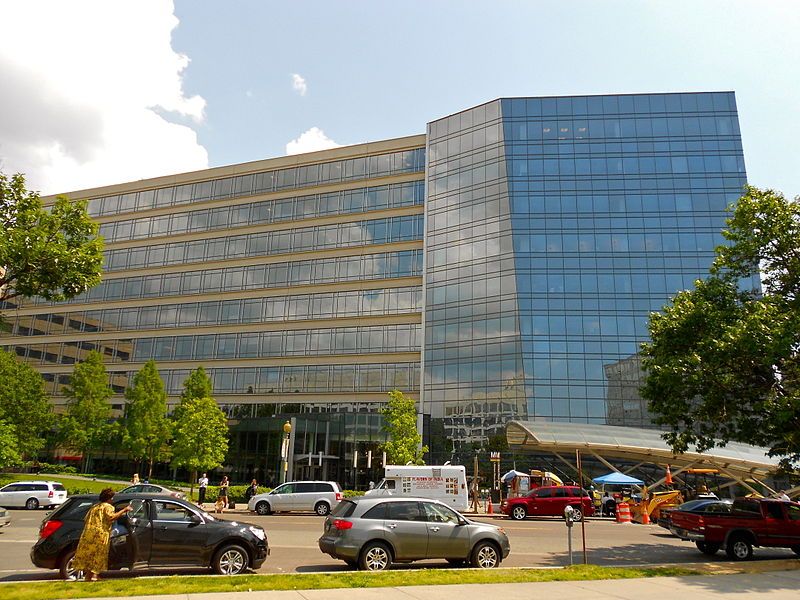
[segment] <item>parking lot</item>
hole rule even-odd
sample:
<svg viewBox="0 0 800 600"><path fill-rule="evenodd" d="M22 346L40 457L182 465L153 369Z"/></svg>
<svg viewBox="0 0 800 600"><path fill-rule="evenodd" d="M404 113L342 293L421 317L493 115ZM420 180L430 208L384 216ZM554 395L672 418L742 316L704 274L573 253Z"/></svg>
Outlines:
<svg viewBox="0 0 800 600"><path fill-rule="evenodd" d="M589 563L616 566L648 564L679 564L708 560L692 544L678 540L656 525L617 524L609 520L589 519L586 524L586 535ZM322 532L323 518L309 514L260 516L242 511L225 514L226 519L244 521L262 526L267 532L271 554L258 573L317 572L348 570L346 565L323 554L318 550L317 541ZM518 521L483 516L476 519L503 526L510 538L511 553L502 566L511 567L556 567L569 564L566 527L561 519L545 519ZM56 579L56 571L36 569L30 562L29 552L38 535L38 527L47 512L43 511L12 510L12 525L0 532L0 581ZM788 558L795 556L789 549L759 549L755 551L755 559ZM576 524L573 530L574 561L581 562L581 524ZM409 565L400 565L395 568L448 567L446 561L423 561ZM710 560L727 561L723 551ZM124 571L116 576L127 577L128 573Z"/></svg>

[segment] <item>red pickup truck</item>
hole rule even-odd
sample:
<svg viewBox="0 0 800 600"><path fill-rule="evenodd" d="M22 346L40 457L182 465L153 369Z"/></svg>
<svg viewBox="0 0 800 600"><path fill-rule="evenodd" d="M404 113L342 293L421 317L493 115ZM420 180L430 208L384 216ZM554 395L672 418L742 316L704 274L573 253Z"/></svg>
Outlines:
<svg viewBox="0 0 800 600"><path fill-rule="evenodd" d="M714 555L719 549L724 548L729 558L736 560L746 560L752 557L754 546L791 548L796 554L800 555L800 503L770 499L738 498L734 500L731 513L711 514L696 514L680 511L672 511L670 531L678 537L684 540L694 541L699 550L708 555Z"/></svg>

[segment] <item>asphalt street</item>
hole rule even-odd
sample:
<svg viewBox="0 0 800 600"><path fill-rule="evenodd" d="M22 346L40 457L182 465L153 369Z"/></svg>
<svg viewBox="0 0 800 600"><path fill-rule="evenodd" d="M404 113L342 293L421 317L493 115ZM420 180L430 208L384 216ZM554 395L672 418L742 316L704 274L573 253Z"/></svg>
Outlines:
<svg viewBox="0 0 800 600"><path fill-rule="evenodd" d="M587 556L590 563L611 566L651 564L681 564L708 560L691 543L681 541L656 525L618 524L607 520L589 519L586 525ZM242 521L260 525L267 531L271 554L258 573L343 571L349 569L346 565L321 553L316 542L322 532L323 518L311 514L259 516L251 513L237 512L224 515L226 519ZM490 522L503 527L510 537L511 553L502 565L508 567L557 567L569 564L567 548L567 529L561 519L530 519L520 521L480 516L477 520ZM0 581L57 579L57 572L34 568L28 554L38 535L39 526L47 511L12 510L12 525L0 532ZM756 548L755 560L795 557L790 549L770 549ZM573 529L574 562L582 562L581 526L577 523ZM445 561L422 561L395 568L450 567ZM725 552L720 552L713 560L726 561ZM126 570L112 576L126 577L131 576Z"/></svg>

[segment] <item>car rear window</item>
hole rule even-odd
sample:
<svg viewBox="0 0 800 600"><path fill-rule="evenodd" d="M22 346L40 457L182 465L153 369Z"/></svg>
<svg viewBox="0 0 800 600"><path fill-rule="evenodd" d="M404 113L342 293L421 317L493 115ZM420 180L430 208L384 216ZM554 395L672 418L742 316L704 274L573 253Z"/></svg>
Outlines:
<svg viewBox="0 0 800 600"><path fill-rule="evenodd" d="M357 505L353 502L348 500L342 500L334 509L331 513L331 517L345 518L350 516L354 511Z"/></svg>
<svg viewBox="0 0 800 600"><path fill-rule="evenodd" d="M65 520L82 520L90 507L94 504L99 501L99 497L95 498L73 498L69 499L57 509L48 517L52 520L54 519Z"/></svg>
<svg viewBox="0 0 800 600"><path fill-rule="evenodd" d="M64 485L60 484L54 484L53 486L54 490L59 491L66 491L66 489Z"/></svg>

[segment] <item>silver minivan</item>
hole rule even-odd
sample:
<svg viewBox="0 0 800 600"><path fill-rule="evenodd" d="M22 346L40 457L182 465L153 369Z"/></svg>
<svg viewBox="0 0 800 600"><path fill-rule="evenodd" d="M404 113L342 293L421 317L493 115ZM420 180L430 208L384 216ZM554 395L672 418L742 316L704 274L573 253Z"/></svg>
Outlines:
<svg viewBox="0 0 800 600"><path fill-rule="evenodd" d="M324 481L296 481L282 484L267 493L254 495L248 502L248 509L262 515L268 515L275 512L307 512L312 511L321 516L328 515L335 506L341 501L343 496L340 487L336 482Z"/></svg>
<svg viewBox="0 0 800 600"><path fill-rule="evenodd" d="M65 502L67 498L66 488L60 482L46 481L20 481L8 484L0 489L0 506L9 508L16 507L22 507L32 510L42 507L52 507L57 506Z"/></svg>
<svg viewBox="0 0 800 600"><path fill-rule="evenodd" d="M454 566L469 564L476 568L496 568L510 552L509 540L504 530L498 526L469 520L440 501L422 498L370 496L344 499L325 520L324 532L318 541L321 551L354 567L374 571L389 569L392 564L427 559L445 559Z"/></svg>

